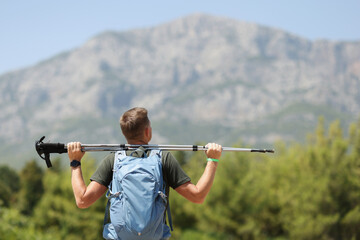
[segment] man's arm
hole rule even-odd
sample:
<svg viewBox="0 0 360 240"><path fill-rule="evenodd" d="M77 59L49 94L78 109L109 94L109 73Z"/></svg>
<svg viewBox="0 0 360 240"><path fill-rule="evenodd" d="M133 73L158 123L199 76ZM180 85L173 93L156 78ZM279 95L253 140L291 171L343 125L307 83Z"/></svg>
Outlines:
<svg viewBox="0 0 360 240"><path fill-rule="evenodd" d="M90 206L98 199L107 191L107 187L104 186L94 181L92 181L87 187L84 181L82 173L81 166L76 167L71 167L71 180L74 196L75 196L76 204L79 208L86 208ZM75 160L80 162L85 153L81 151L81 143L77 142L72 142L67 145L69 159L70 161Z"/></svg>
<svg viewBox="0 0 360 240"><path fill-rule="evenodd" d="M217 168L218 162L212 161L208 161L204 172L199 180L195 186L192 182L188 182L176 188L175 190L184 197L192 202L197 203L203 203L212 186L215 177L215 173ZM221 155L222 149L221 145L216 144L212 143L207 144L208 149L206 152L207 157L214 159L219 159Z"/></svg>

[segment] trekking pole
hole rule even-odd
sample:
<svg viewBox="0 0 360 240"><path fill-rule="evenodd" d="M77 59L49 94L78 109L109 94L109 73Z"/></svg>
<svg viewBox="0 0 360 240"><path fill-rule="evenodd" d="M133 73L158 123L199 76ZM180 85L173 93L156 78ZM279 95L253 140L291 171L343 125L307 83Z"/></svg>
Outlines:
<svg viewBox="0 0 360 240"><path fill-rule="evenodd" d="M205 151L208 149L206 146L190 145L159 145L155 144L145 145L123 144L81 144L81 150L84 152L114 151L127 150L134 150L140 147L143 147L150 150L154 149L158 149L168 151ZM63 143L43 143L45 136L39 140L35 142L35 148L40 157L45 160L48 168L52 166L50 159L50 153L67 153L67 145ZM274 149L258 149L244 148L226 147L222 147L222 151L243 152L273 153L274 153Z"/></svg>
<svg viewBox="0 0 360 240"><path fill-rule="evenodd" d="M161 145L163 144L155 145L143 145L123 144L82 144L81 147L83 152L90 151L112 151L127 150L136 149L140 147L144 147L146 149L157 149L169 151L205 151L208 149L206 146L190 145ZM243 152L257 152L264 153L268 152L270 153L274 153L274 149L258 149L244 148L226 147L222 147L222 151Z"/></svg>

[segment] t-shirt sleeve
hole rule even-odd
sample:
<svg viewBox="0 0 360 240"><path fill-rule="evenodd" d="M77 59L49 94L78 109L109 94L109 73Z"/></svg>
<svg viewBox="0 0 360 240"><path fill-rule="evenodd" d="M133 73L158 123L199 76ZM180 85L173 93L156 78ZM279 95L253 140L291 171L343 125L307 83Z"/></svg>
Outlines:
<svg viewBox="0 0 360 240"><path fill-rule="evenodd" d="M173 155L169 152L164 152L163 167L163 171L165 180L170 187L174 189L190 181L191 181L190 177L187 175Z"/></svg>
<svg viewBox="0 0 360 240"><path fill-rule="evenodd" d="M95 181L107 187L108 187L110 183L112 180L112 173L114 161L114 157L115 157L114 153L112 154L110 154L102 160L100 164L90 179L91 181Z"/></svg>

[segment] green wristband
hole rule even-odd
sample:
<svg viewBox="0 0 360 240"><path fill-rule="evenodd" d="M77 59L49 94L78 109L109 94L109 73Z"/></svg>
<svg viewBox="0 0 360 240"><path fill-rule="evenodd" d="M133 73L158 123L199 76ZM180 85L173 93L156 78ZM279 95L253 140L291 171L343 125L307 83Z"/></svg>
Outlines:
<svg viewBox="0 0 360 240"><path fill-rule="evenodd" d="M218 159L208 158L207 157L207 161L219 162L219 160Z"/></svg>

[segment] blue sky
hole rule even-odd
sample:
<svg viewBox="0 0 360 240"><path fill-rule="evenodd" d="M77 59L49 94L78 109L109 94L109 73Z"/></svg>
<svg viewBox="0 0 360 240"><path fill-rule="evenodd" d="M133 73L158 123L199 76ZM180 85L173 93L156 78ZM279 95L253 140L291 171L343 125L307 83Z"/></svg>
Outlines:
<svg viewBox="0 0 360 240"><path fill-rule="evenodd" d="M360 0L304 0L300 1L278 0L254 0L250 1L220 0L216 1L208 0L198 0L166 1L162 0L142 1L136 0L132 1L110 0L104 1L96 0L78 0L72 1L68 0L56 1L34 0L29 1L9 0L0 0L0 28L1 32L0 45L0 74L21 68L30 66L64 51L70 50L79 46L95 35L108 30L121 31L137 28L154 26L178 18L195 13L204 13L232 18L242 21L257 23L285 30L311 40L321 39L351 41L360 41Z"/></svg>

